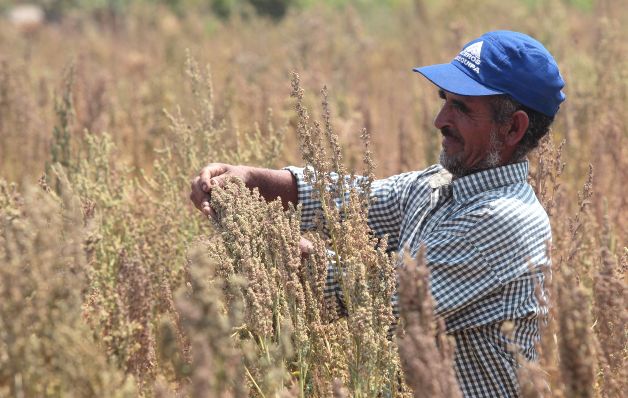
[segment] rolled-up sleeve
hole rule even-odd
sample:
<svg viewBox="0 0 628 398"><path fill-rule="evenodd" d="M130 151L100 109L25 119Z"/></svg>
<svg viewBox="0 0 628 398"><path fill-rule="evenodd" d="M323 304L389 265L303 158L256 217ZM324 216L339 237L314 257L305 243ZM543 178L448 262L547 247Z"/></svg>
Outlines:
<svg viewBox="0 0 628 398"><path fill-rule="evenodd" d="M420 174L416 172L410 172L375 181L371 184L370 191L368 217L368 225L375 236L382 238L387 237L389 249L397 250L404 209L408 201L412 196L411 189ZM322 208L321 200L315 195L313 186L306 181L304 168L289 166L284 169L291 172L297 183L298 201L301 205L301 227L302 231L312 229L318 221L323 223L323 231L326 232L325 221L320 215ZM334 260L335 256L334 252L328 251L329 263L325 291L325 299L340 317L347 315L339 280L339 269ZM357 176L351 182L351 187L360 190L365 177ZM394 317L399 317L398 298L396 292L392 299ZM337 175L332 173L330 180L337 181ZM342 200L337 200L336 205L340 208ZM396 320L391 329L391 334L394 330ZM327 189L333 189L332 185Z"/></svg>
<svg viewBox="0 0 628 398"><path fill-rule="evenodd" d="M414 182L417 180L417 172L411 172L397 175L384 179L374 181L371 186L370 203L368 215L368 225L375 235L379 237L388 236L388 247L393 250L398 250L398 247L403 216L406 211L408 199L412 196L411 193Z"/></svg>
<svg viewBox="0 0 628 398"><path fill-rule="evenodd" d="M411 172L393 176L388 178L373 181L370 188L370 204L368 212L368 225L375 235L379 237L388 236L388 246L396 251L398 245L403 212L408 200L411 196L410 192L413 184L417 179L419 172ZM313 186L306 181L304 174L304 168L289 166L284 169L291 172L297 182L298 200L302 207L301 212L301 227L303 231L313 229L322 207L320 199L315 195ZM358 176L352 180L351 187L361 191L361 183L366 177ZM337 174L331 174L331 181L337 180ZM342 201L337 201L336 205L340 207ZM324 223L325 219L318 220Z"/></svg>
<svg viewBox="0 0 628 398"><path fill-rule="evenodd" d="M295 179L297 184L297 195L298 203L302 205L301 212L301 230L304 231L313 229L314 225L314 221L317 214L321 209L321 202L314 194L314 187L306 181L304 174L304 168L289 166L283 169L291 172Z"/></svg>

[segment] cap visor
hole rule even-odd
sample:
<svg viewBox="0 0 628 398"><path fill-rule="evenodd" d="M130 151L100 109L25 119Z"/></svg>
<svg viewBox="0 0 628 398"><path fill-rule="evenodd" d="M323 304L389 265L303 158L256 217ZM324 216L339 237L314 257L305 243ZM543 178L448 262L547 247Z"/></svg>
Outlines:
<svg viewBox="0 0 628 398"><path fill-rule="evenodd" d="M444 90L458 95L469 96L480 96L502 94L502 92L491 89L479 83L452 64L448 63L415 68L414 67L413 71L420 73L434 84Z"/></svg>

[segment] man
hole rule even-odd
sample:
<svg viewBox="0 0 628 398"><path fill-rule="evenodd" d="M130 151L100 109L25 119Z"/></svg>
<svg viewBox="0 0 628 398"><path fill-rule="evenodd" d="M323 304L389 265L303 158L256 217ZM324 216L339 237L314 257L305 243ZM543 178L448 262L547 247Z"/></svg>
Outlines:
<svg viewBox="0 0 628 398"><path fill-rule="evenodd" d="M436 315L445 319L447 331L456 341L455 362L457 378L465 396L474 397L518 396L517 361L513 346L528 360L536 359L535 342L539 339L538 320L546 311L533 294L537 283L542 282L542 268L549 265L546 250L551 234L548 217L527 182L528 168L527 155L547 132L564 97L562 90L564 83L553 57L539 42L524 34L506 31L488 32L467 44L451 63L428 66L414 69L436 85L443 104L434 122L443 137L440 163L421 171L411 172L375 181L372 185L372 204L369 210L369 225L377 236L388 235L389 246L399 251L408 246L412 256L424 245ZM312 187L305 182L302 169L292 167L282 170L268 170L239 166L213 164L204 168L192 184L191 200L205 214L212 214L208 194L228 176L239 176L251 187L258 187L265 198L271 200L281 196L284 204L301 202L303 229L309 228L320 203L311 198ZM505 324L509 325L510 332L503 331Z"/></svg>

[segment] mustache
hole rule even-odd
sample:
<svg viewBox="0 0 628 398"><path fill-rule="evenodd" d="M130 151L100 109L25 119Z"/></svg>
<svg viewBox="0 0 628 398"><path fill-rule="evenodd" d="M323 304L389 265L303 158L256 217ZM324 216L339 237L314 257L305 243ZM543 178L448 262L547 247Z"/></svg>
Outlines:
<svg viewBox="0 0 628 398"><path fill-rule="evenodd" d="M454 130L448 127L444 127L440 129L442 135L446 137L449 137L462 141L462 137Z"/></svg>

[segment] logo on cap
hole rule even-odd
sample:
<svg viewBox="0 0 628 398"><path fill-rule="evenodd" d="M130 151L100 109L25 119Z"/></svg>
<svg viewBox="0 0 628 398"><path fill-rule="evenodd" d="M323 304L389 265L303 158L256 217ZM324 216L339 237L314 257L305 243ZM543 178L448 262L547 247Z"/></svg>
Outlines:
<svg viewBox="0 0 628 398"><path fill-rule="evenodd" d="M479 41L468 46L461 51L454 59L459 62L473 71L477 74L481 73L479 67L481 63L481 52L483 41Z"/></svg>

